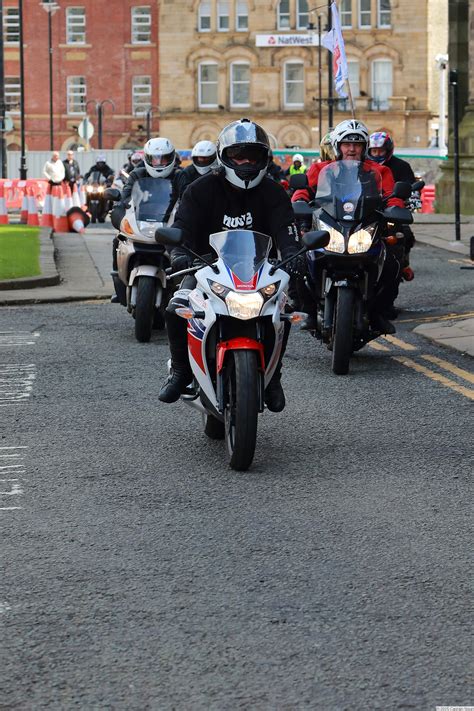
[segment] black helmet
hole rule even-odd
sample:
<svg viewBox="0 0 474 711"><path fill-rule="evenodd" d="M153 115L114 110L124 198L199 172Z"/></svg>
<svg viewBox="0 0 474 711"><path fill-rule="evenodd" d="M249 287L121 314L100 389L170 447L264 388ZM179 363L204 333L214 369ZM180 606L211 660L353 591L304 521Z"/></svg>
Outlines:
<svg viewBox="0 0 474 711"><path fill-rule="evenodd" d="M250 189L258 185L265 175L269 161L270 147L268 136L262 127L245 118L238 121L233 122L223 129L216 143L218 160L224 167L227 180L236 187ZM247 161L239 164L240 159Z"/></svg>

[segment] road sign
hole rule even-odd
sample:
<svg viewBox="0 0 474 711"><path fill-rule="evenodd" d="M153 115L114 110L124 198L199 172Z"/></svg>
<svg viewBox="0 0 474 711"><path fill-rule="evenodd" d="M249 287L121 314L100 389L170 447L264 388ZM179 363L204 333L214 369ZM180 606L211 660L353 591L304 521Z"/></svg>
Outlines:
<svg viewBox="0 0 474 711"><path fill-rule="evenodd" d="M79 136L85 140L89 141L94 134L94 128L92 124L88 118L84 118L80 124L79 123L78 130Z"/></svg>

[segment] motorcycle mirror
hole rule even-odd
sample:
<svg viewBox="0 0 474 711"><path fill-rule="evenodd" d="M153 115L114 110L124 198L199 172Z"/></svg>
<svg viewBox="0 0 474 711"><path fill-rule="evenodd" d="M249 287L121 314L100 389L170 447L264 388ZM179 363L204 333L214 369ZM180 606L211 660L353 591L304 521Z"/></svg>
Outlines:
<svg viewBox="0 0 474 711"><path fill-rule="evenodd" d="M412 191L419 191L425 187L425 183L423 180L419 180L414 183L411 185Z"/></svg>
<svg viewBox="0 0 474 711"><path fill-rule="evenodd" d="M104 192L104 197L109 200L115 202L119 201L121 198L121 194L119 190L114 188L107 188Z"/></svg>
<svg viewBox="0 0 474 711"><path fill-rule="evenodd" d="M399 198L405 200L410 198L413 188L411 184L401 181L396 181L392 194L392 198L393 197Z"/></svg>
<svg viewBox="0 0 474 711"><path fill-rule="evenodd" d="M314 231L310 231L304 234L302 238L302 242L308 250L312 250L326 247L330 240L330 236L328 230L316 230Z"/></svg>
<svg viewBox="0 0 474 711"><path fill-rule="evenodd" d="M177 246L181 244L182 240L182 230L178 228L168 227L164 227L162 228L158 228L155 233L155 241L159 244L166 246Z"/></svg>
<svg viewBox="0 0 474 711"><path fill-rule="evenodd" d="M413 216L410 210L406 208L401 208L396 206L392 206L385 209L382 213L383 217L387 220L391 222L397 222L405 224L413 224Z"/></svg>
<svg viewBox="0 0 474 711"><path fill-rule="evenodd" d="M312 216L313 208L309 206L307 202L303 201L297 201L291 204L294 212L295 216Z"/></svg>

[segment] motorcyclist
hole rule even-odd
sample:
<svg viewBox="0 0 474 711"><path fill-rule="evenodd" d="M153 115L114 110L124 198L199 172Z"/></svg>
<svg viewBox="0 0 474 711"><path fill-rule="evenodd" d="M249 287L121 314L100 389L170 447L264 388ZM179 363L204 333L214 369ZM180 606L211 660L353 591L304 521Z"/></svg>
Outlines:
<svg viewBox="0 0 474 711"><path fill-rule="evenodd" d="M111 184L113 180L114 176L114 171L111 167L107 165L106 158L105 154L101 153L97 156L96 162L83 177L86 182L93 172L99 172L106 178L107 184Z"/></svg>
<svg viewBox="0 0 474 711"><path fill-rule="evenodd" d="M148 177L169 180L171 184L170 202L164 217L164 222L167 222L178 197L175 178L175 169L176 151L170 140L162 136L148 140L143 149L143 165L133 169L128 178L123 188L120 201L114 209L121 212L129 207L133 187L136 181ZM119 242L118 237L114 237L112 246L113 258L112 272L117 272L117 250ZM110 300L116 304L119 300L115 293Z"/></svg>
<svg viewBox="0 0 474 711"><path fill-rule="evenodd" d="M192 163L176 174L176 182L179 199L181 198L184 191L192 182L214 169L218 166L217 160L216 147L215 143L208 140L203 140L196 143L192 150L191 155Z"/></svg>
<svg viewBox="0 0 474 711"><path fill-rule="evenodd" d="M285 177L285 173L281 167L281 166L275 163L273 153L270 149L270 157L267 169L267 175L275 181L278 182L282 181Z"/></svg>
<svg viewBox="0 0 474 711"><path fill-rule="evenodd" d="M323 137L320 143L320 162L329 161L335 160L336 156L332 145L331 132L327 132Z"/></svg>
<svg viewBox="0 0 474 711"><path fill-rule="evenodd" d="M402 181L412 184L415 182L416 178L410 164L406 161L394 155L394 143L389 133L385 131L379 131L370 135L368 156L371 160L390 169L393 175L395 182ZM409 266L409 254L415 242L415 237L410 225L402 225L401 230L404 236L404 256L403 275L405 279L410 280L414 277L413 271Z"/></svg>
<svg viewBox="0 0 474 711"><path fill-rule="evenodd" d="M128 155L128 162L123 166L123 170L127 173L130 174L135 168L142 167L146 164L144 164L143 153L140 151L135 151Z"/></svg>
<svg viewBox="0 0 474 711"><path fill-rule="evenodd" d="M184 243L200 255L209 254L209 235L223 230L245 228L268 234L274 239L274 244L284 258L294 254L299 248L290 200L284 191L272 180L266 176L270 147L268 136L262 127L248 119L242 119L231 123L222 130L217 142L217 157L222 169L218 171L212 171L190 185L183 194L173 226L183 230ZM188 275L168 305L166 319L172 364L171 374L165 381L160 391L159 400L168 403L175 402L193 378L188 357L186 323L174 312L177 307L187 305L189 292L196 286L195 276ZM285 407L285 397L280 383L281 361L265 392L265 402L271 411L279 412ZM192 265L192 260L181 247L172 250L171 262L175 272ZM304 268L304 260L297 258L287 266L297 273ZM286 328L284 343L289 335Z"/></svg>
<svg viewBox="0 0 474 711"><path fill-rule="evenodd" d="M292 163L289 168L285 171L285 175L290 176L297 174L304 173L308 170L304 162L303 154L297 153L292 156Z"/></svg>
<svg viewBox="0 0 474 711"><path fill-rule="evenodd" d="M383 194L387 201L388 206L396 206L403 207L403 201L389 196L393 193L394 183L393 176L390 169L366 158L369 144L369 134L366 126L361 121L350 119L342 122L335 127L331 133L331 140L336 160L348 160L361 162L363 170L370 174L374 172L380 174ZM372 327L382 333L395 333L395 328L386 316L391 313L393 301L398 292L398 280L401 269L401 264L394 251L387 247L387 256L382 274L380 278L380 288L370 314ZM320 173L331 160L313 164L307 172L309 188L296 191L292 197L292 202L301 199L308 201L315 196ZM307 290L302 291L300 286L300 297L304 303L308 305ZM312 326L310 317L307 322L307 329Z"/></svg>

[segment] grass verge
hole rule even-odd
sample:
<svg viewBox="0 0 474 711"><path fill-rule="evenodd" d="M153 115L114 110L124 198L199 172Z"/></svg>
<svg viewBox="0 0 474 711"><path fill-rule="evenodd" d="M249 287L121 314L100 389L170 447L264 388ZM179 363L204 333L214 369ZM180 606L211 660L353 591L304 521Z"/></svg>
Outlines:
<svg viewBox="0 0 474 711"><path fill-rule="evenodd" d="M41 271L39 258L40 256L40 242L39 237L40 229L31 227L7 225L0 227L0 280L5 280L40 275Z"/></svg>

